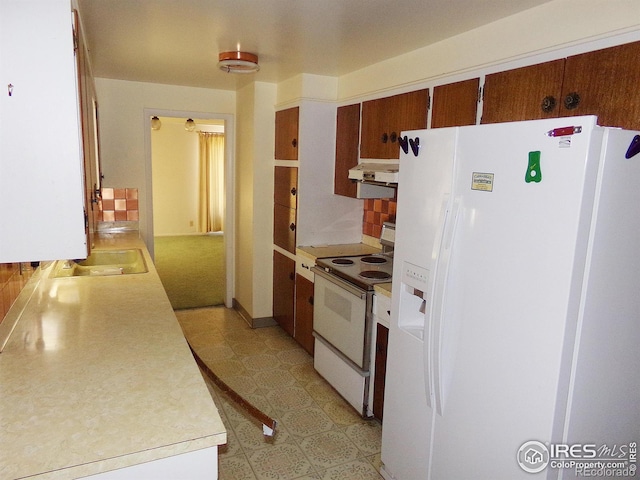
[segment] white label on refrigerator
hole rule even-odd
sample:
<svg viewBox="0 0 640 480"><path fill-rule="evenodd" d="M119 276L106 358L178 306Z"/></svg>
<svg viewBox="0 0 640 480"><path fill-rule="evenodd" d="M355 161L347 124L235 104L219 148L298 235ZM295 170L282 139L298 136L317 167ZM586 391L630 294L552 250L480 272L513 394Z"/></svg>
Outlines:
<svg viewBox="0 0 640 480"><path fill-rule="evenodd" d="M570 148L571 146L571 137L569 136L563 136L558 139L558 144L559 148Z"/></svg>
<svg viewBox="0 0 640 480"><path fill-rule="evenodd" d="M471 189L474 190L486 191L491 192L493 189L494 177L494 173L486 173L472 172L472 184Z"/></svg>

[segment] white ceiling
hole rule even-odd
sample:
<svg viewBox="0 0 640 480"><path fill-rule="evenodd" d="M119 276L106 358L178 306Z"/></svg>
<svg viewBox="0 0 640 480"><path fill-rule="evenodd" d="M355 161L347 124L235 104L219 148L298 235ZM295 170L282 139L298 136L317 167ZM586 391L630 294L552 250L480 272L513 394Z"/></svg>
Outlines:
<svg viewBox="0 0 640 480"><path fill-rule="evenodd" d="M234 90L249 81L279 82L300 73L339 76L372 64L419 48L536 6L550 0L77 0L90 52L94 76L135 81ZM239 75L224 73L217 68L218 52L239 50L258 54L261 69L257 74Z"/></svg>

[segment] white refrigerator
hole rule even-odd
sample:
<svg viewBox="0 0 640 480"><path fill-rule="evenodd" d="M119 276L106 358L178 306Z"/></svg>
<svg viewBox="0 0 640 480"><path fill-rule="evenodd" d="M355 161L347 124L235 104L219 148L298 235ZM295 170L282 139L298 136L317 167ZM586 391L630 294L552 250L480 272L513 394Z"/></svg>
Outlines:
<svg viewBox="0 0 640 480"><path fill-rule="evenodd" d="M640 442L640 161L638 132L599 127L594 116L402 132L410 147L400 158L392 298L382 436L382 475L389 480L501 480L581 477L588 461L593 460L596 478L619 478L635 472L636 442Z"/></svg>

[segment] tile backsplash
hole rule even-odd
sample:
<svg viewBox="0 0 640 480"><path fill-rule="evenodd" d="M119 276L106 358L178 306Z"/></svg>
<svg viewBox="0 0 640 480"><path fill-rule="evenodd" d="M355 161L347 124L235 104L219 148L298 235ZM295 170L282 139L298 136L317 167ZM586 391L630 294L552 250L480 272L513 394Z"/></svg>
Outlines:
<svg viewBox="0 0 640 480"><path fill-rule="evenodd" d="M395 198L377 199L366 199L364 203L363 234L379 239L383 223L388 221L395 222L396 212L396 207L397 203Z"/></svg>
<svg viewBox="0 0 640 480"><path fill-rule="evenodd" d="M139 221L138 198L138 188L102 188L101 190L99 221L109 222L118 221Z"/></svg>

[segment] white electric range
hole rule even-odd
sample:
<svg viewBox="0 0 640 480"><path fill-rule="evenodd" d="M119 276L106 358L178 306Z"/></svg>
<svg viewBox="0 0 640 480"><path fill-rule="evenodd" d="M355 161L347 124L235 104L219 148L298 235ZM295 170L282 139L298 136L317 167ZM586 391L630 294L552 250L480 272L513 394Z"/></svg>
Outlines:
<svg viewBox="0 0 640 480"><path fill-rule="evenodd" d="M316 266L311 270L315 273L314 294L314 312L313 333L315 338L314 367L363 417L372 417L372 406L369 401L371 352L373 321L373 297L375 284L391 282L393 267L392 249L394 238L394 225L386 222L381 237L381 242L385 248L384 253L358 256L322 258L317 259Z"/></svg>

